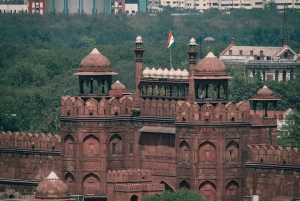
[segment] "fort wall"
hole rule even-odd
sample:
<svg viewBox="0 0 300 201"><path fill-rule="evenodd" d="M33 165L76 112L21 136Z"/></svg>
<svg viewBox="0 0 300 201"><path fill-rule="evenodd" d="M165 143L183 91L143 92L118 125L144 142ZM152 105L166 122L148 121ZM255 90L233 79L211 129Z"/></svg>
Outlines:
<svg viewBox="0 0 300 201"><path fill-rule="evenodd" d="M39 181L43 180L50 173L52 169L58 173L58 176L61 176L60 140L60 136L56 134L55 135L47 134L38 134L13 132L0 132L0 192L9 189L14 189L22 193L27 192L32 192Z"/></svg>
<svg viewBox="0 0 300 201"><path fill-rule="evenodd" d="M262 200L270 200L275 197L283 196L296 198L300 196L299 190L300 184L299 170L300 170L299 162L300 154L299 150L295 148L283 147L279 146L257 145L248 145L246 149L245 190L246 194L250 195L255 194L259 195Z"/></svg>

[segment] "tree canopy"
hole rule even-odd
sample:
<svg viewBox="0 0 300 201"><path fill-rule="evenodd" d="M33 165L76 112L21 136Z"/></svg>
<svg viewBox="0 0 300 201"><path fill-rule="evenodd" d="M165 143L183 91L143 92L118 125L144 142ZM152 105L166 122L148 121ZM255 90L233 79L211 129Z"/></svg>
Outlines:
<svg viewBox="0 0 300 201"><path fill-rule="evenodd" d="M296 147L300 149L300 113L298 110L294 109L286 116L285 123L282 127L280 133L278 140L278 143L283 146Z"/></svg>
<svg viewBox="0 0 300 201"><path fill-rule="evenodd" d="M150 195L142 199L142 201L184 201L205 201L205 199L201 197L199 193L193 190L187 189L180 189L182 190L172 191L165 191L160 195Z"/></svg>

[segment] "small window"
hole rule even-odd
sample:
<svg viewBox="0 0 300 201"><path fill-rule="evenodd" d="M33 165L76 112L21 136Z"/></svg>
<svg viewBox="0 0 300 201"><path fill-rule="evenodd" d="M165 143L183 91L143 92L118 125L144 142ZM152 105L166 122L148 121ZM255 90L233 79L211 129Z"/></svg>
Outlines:
<svg viewBox="0 0 300 201"><path fill-rule="evenodd" d="M117 149L117 145L118 144L114 143L112 145L112 154L116 154Z"/></svg>

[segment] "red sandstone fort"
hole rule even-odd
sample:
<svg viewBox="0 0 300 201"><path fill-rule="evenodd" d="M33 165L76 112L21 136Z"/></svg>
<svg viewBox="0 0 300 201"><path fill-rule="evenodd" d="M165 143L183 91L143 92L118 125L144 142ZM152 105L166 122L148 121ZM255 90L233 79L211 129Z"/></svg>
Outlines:
<svg viewBox="0 0 300 201"><path fill-rule="evenodd" d="M84 195L85 200L96 201L109 200L136 201L150 194L160 194L164 189L173 190L184 188L193 189L210 201L249 201L252 195L259 195L261 200L270 201L281 196L290 197L300 197L299 185L300 153L297 148L281 147L277 145L277 137L276 106L278 99L271 90L265 86L254 95L252 99L234 103L227 99L228 80L233 78L227 75L227 67L211 53L197 63L194 38L190 40L188 53L189 65L187 70L143 68L143 55L142 38L138 36L135 43L136 67L136 85L134 98L120 81L112 83L112 77L118 73L112 72L110 61L95 49L81 61L77 75L80 92L77 96L62 96L61 101L61 135L23 133L19 132L1 132L0 137L0 192L11 190L25 195L35 191L36 186L53 170L67 185L70 193L76 195ZM265 113L261 116L255 113L250 116L250 104L261 105ZM273 116L268 116L268 109L274 107Z"/></svg>

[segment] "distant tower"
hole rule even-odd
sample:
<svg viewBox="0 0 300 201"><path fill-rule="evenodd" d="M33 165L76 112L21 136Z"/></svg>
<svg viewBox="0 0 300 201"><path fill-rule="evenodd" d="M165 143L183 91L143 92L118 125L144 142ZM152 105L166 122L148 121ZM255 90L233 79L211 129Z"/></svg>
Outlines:
<svg viewBox="0 0 300 201"><path fill-rule="evenodd" d="M46 2L47 4L46 0L28 0L28 9L30 14L37 13L42 14L46 14Z"/></svg>

